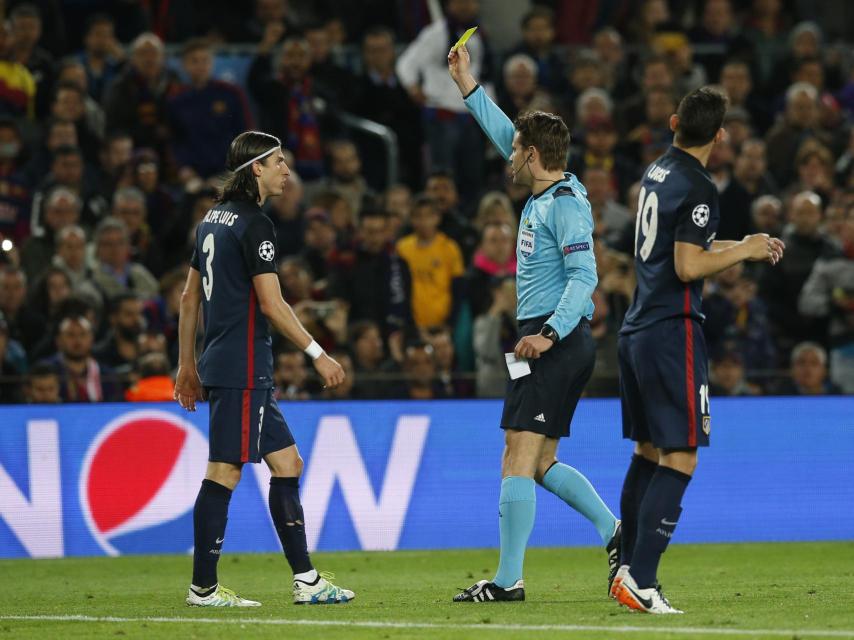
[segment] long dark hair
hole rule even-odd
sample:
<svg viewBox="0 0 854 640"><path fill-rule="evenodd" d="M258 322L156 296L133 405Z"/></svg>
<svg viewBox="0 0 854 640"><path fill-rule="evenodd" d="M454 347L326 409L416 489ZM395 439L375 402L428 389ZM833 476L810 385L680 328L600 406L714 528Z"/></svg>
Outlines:
<svg viewBox="0 0 854 640"><path fill-rule="evenodd" d="M223 183L222 189L217 199L218 203L236 200L246 200L256 203L260 197L257 179L253 173L251 164L237 171L234 170L255 157L274 147L282 146L280 139L272 135L257 131L247 131L238 135L230 145L226 161L227 168L232 172Z"/></svg>

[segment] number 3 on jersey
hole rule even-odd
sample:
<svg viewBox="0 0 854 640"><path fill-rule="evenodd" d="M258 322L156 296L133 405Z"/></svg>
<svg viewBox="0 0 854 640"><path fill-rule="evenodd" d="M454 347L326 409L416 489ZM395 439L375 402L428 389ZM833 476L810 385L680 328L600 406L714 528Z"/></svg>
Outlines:
<svg viewBox="0 0 854 640"><path fill-rule="evenodd" d="M206 275L202 279L202 284L204 293L207 300L211 300L213 285L213 276L212 267L215 250L214 237L214 233L208 233L205 237L202 244L202 252L206 255L205 266Z"/></svg>
<svg viewBox="0 0 854 640"><path fill-rule="evenodd" d="M636 254L645 262L652 251L655 241L658 229L658 196L654 191L650 191L647 195L646 187L642 187L639 194L636 224L636 236L635 240ZM643 233L643 243L640 245L641 235Z"/></svg>

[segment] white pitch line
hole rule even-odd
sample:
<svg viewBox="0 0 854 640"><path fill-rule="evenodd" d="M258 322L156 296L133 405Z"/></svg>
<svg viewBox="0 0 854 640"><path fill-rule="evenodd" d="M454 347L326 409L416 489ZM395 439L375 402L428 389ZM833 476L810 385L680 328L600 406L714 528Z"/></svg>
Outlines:
<svg viewBox="0 0 854 640"><path fill-rule="evenodd" d="M0 620L11 621L41 621L107 623L242 624L289 626L351 627L391 629L459 630L545 632L574 632L649 633L736 636L762 636L834 638L854 638L854 630L829 630L807 629L790 630L778 629L747 629L696 627L626 626L583 625L538 625L485 623L481 624L463 623L459 624L419 622L365 621L346 621L326 620L245 618L139 617L130 617L71 615L0 615Z"/></svg>

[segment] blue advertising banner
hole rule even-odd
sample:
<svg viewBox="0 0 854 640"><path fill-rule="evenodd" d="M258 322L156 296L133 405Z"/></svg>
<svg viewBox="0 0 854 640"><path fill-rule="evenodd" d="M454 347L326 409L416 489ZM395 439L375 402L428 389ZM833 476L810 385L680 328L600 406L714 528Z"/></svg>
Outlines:
<svg viewBox="0 0 854 640"><path fill-rule="evenodd" d="M140 553L186 553L192 548L192 509L207 459L207 404L191 415L173 404L110 404L106 405L11 406L0 408L0 557L48 557ZM311 550L419 549L498 546L497 508L503 435L497 426L502 406L498 401L436 401L432 402L306 402L281 405L305 460L301 490ZM715 399L713 407L712 447L701 450L699 468L687 493L676 539L682 542L854 539L854 398ZM621 439L618 400L582 400L573 424L572 437L560 443L560 459L584 472L615 512L632 444ZM266 508L269 472L263 464L247 465L231 503L225 551L277 551L280 547ZM530 543L537 546L600 545L592 526L552 495L538 488L537 521Z"/></svg>

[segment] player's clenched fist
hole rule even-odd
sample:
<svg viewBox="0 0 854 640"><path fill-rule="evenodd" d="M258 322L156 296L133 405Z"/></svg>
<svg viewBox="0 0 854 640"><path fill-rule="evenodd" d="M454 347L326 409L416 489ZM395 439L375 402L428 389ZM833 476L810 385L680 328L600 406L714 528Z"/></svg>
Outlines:
<svg viewBox="0 0 854 640"><path fill-rule="evenodd" d="M314 367L323 379L324 388L334 388L341 384L345 378L345 374L343 369L339 363L328 355L324 353L314 361Z"/></svg>

